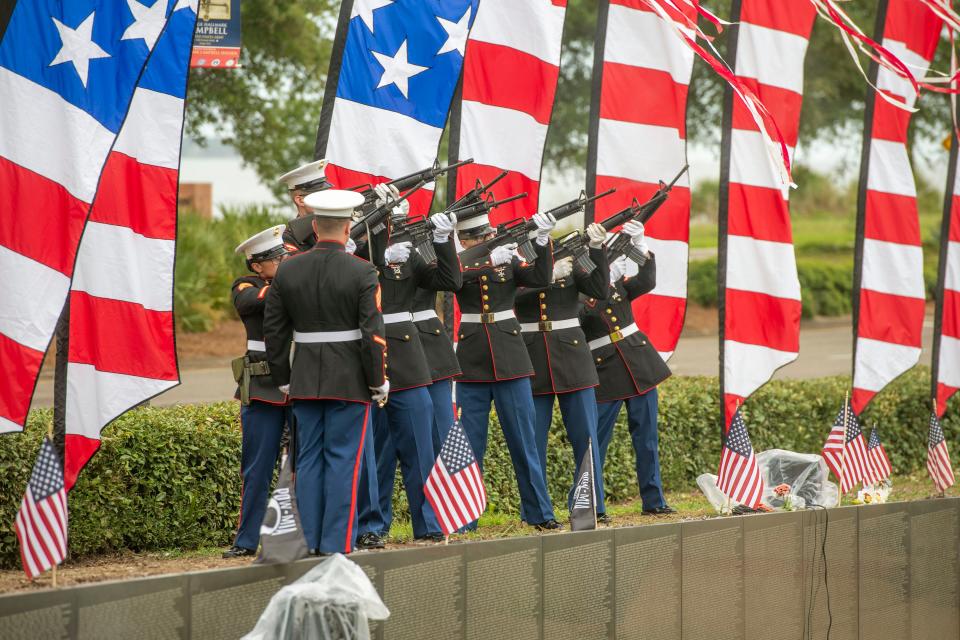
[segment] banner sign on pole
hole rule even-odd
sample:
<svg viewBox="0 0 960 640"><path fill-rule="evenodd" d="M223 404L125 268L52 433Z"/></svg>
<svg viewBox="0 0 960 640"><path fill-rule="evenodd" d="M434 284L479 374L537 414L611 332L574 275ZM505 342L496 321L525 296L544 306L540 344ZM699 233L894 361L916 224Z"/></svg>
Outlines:
<svg viewBox="0 0 960 640"><path fill-rule="evenodd" d="M239 60L241 45L241 21L240 0L199 0L199 11L194 44L190 66L204 68L218 68L222 67L233 68L240 66Z"/></svg>

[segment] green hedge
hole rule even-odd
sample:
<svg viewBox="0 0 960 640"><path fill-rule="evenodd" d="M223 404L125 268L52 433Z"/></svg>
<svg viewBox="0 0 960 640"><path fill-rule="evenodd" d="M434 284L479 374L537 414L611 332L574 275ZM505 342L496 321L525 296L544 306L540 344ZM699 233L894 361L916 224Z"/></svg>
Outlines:
<svg viewBox="0 0 960 640"><path fill-rule="evenodd" d="M138 409L127 414L107 430L101 449L84 472L70 497L70 548L74 557L118 549L143 550L228 545L238 516L240 486L239 465L240 435L236 403L221 403L212 405ZM699 474L717 468L719 448L717 382L713 378L678 377L661 385L660 448L664 486L671 490L690 490ZM765 386L745 405L745 415L756 450L778 447L804 452L819 452L849 382L840 377L800 381L778 381ZM896 474L912 473L924 469L927 431L929 371L921 368L904 376L874 401L865 420L878 423ZM19 560L12 524L41 438L51 418L49 410L32 413L26 434L0 437L0 522L8 523L0 537L0 564L13 567ZM491 508L514 515L519 510L516 484L502 434L494 419L485 466L488 496ZM608 498L617 501L637 496L632 452L622 416L609 452L605 476ZM549 490L556 505L564 505L574 463L559 420L552 431L548 459ZM945 425L954 457L960 449L953 438L958 427L951 411ZM398 509L406 501L397 487Z"/></svg>

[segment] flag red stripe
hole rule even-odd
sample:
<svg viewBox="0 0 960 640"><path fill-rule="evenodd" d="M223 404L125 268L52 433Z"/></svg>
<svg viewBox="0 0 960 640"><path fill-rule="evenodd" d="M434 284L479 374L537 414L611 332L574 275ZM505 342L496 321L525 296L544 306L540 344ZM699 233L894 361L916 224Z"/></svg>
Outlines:
<svg viewBox="0 0 960 640"><path fill-rule="evenodd" d="M689 188L682 186L676 186L671 190L669 198L645 226L646 234L659 240L671 240L687 243L689 239L689 223L688 219L691 196ZM618 191L596 202L595 217L596 221L601 222L618 212L630 206L634 198L641 203L647 201L657 190L659 185L619 177L597 176L597 193L614 188ZM672 179L672 176L663 175L663 179Z"/></svg>
<svg viewBox="0 0 960 640"><path fill-rule="evenodd" d="M670 72L606 61L603 68L603 84L601 94L600 117L605 119L671 128L677 130L680 139L686 137L685 121L688 86L675 81Z"/></svg>
<svg viewBox="0 0 960 640"><path fill-rule="evenodd" d="M797 145L799 133L799 121L803 97L802 95L788 89L761 84L754 78L739 77L754 92L768 109L779 126L785 143L788 147L793 148ZM759 131L759 127L740 98L734 100L732 121L734 129L752 131Z"/></svg>
<svg viewBox="0 0 960 640"><path fill-rule="evenodd" d="M782 351L799 352L799 334L793 328L799 324L802 306L800 301L776 297L765 294L726 288L726 304L728 309L737 309L737 314L728 314L725 339L750 344L765 346Z"/></svg>
<svg viewBox="0 0 960 640"><path fill-rule="evenodd" d="M865 225L865 237L878 240L913 246L921 246L921 237L916 199L912 197L873 190L867 190L867 206L875 215L866 216Z"/></svg>
<svg viewBox="0 0 960 640"><path fill-rule="evenodd" d="M16 371L16 375L7 376L0 386L0 417L20 425L25 423L36 378L39 373L44 356L42 352L31 349L20 344L0 333L0 359L11 373Z"/></svg>
<svg viewBox="0 0 960 640"><path fill-rule="evenodd" d="M151 310L134 303L95 296L79 291L71 291L71 319L70 362L95 366L97 370L162 380L178 380L178 375L174 342L174 321L172 312ZM144 349L142 345L149 345L150 349Z"/></svg>
<svg viewBox="0 0 960 640"><path fill-rule="evenodd" d="M728 221L728 231L730 235L750 237L755 239L792 244L792 233L787 203L780 190L731 182L729 186L729 198L731 214ZM765 215L747 215L751 211L763 211Z"/></svg>
<svg viewBox="0 0 960 640"><path fill-rule="evenodd" d="M463 89L463 100L524 112L542 124L549 124L554 100L553 91L543 91L543 87L555 87L559 76L559 68L527 53L506 46L471 40L464 62Z"/></svg>
<svg viewBox="0 0 960 640"><path fill-rule="evenodd" d="M859 337L867 338L884 342L917 347L921 347L923 322L925 311L925 301L922 299L895 295L866 289L860 291L860 310Z"/></svg>
<svg viewBox="0 0 960 640"><path fill-rule="evenodd" d="M101 180L101 186L106 187L99 190L89 220L131 228L136 233L150 238L172 240L176 239L176 216L170 213L176 211L178 175L176 170L144 164L120 152L114 151L108 158Z"/></svg>
<svg viewBox="0 0 960 640"><path fill-rule="evenodd" d="M327 179L338 189L346 189L390 181L385 177L355 171L329 163L326 168ZM406 201L410 203L411 215L424 215L428 213L433 197L433 191L425 188L415 193Z"/></svg>
<svg viewBox="0 0 960 640"><path fill-rule="evenodd" d="M744 22L794 34L805 38L809 38L816 10L812 3L747 2L742 5L740 20Z"/></svg>
<svg viewBox="0 0 960 640"><path fill-rule="evenodd" d="M56 270L65 275L70 276L84 224L90 205L74 197L62 185L13 163L0 155L0 210L9 214L0 216L0 245ZM8 212L29 212L29 219Z"/></svg>

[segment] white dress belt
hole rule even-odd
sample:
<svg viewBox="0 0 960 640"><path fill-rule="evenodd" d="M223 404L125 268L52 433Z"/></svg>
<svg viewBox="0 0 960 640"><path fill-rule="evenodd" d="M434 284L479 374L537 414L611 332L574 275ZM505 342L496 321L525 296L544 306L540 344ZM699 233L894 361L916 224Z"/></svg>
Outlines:
<svg viewBox="0 0 960 640"><path fill-rule="evenodd" d="M395 324L408 321L413 321L413 315L409 312L401 312L395 313L383 314L383 319L385 324Z"/></svg>
<svg viewBox="0 0 960 640"><path fill-rule="evenodd" d="M588 345L591 350L595 350L602 347L612 344L638 332L639 330L636 324L633 323L618 331L594 340L589 341Z"/></svg>
<svg viewBox="0 0 960 640"><path fill-rule="evenodd" d="M247 351L256 351L265 352L265 341L247 340Z"/></svg>
<svg viewBox="0 0 960 640"><path fill-rule="evenodd" d="M419 322L431 319L438 319L438 316L435 310L431 309L426 310L418 311L412 313L412 317L414 322Z"/></svg>
<svg viewBox="0 0 960 640"><path fill-rule="evenodd" d="M308 332L294 332L294 341L301 344L312 343L324 343L347 342L361 339L362 335L360 329L352 329L354 330L336 331Z"/></svg>
<svg viewBox="0 0 960 640"><path fill-rule="evenodd" d="M544 331L553 331L557 330L575 328L580 326L579 318L571 318L573 319L550 321L551 320L534 323L521 323L521 330L528 333Z"/></svg>
<svg viewBox="0 0 960 640"><path fill-rule="evenodd" d="M515 314L513 310L506 310L497 312L477 314L478 313L463 313L461 316L461 323L479 323L488 324L510 319L515 319Z"/></svg>

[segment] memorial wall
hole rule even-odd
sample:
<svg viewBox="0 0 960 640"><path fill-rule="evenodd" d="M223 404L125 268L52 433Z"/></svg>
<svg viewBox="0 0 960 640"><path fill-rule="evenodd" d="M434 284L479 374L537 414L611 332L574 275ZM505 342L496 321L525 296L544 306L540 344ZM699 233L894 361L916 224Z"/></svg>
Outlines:
<svg viewBox="0 0 960 640"><path fill-rule="evenodd" d="M690 640L826 638L828 626L831 640L960 639L958 548L960 544L960 498L728 518L356 554L351 558L363 567L391 611L390 619L370 627L375 640L464 639L559 639ZM251 629L273 593L311 568L316 560L283 565L255 566L143 579L0 597L0 639L103 638L235 640Z"/></svg>

